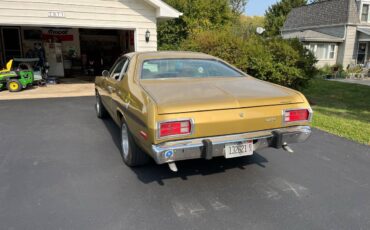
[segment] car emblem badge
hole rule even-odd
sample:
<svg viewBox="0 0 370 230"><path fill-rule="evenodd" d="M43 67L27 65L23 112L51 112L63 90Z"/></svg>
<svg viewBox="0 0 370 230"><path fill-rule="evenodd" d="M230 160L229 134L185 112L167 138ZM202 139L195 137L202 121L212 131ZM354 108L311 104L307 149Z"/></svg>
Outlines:
<svg viewBox="0 0 370 230"><path fill-rule="evenodd" d="M245 114L243 113L241 113L239 114L240 118L244 118Z"/></svg>
<svg viewBox="0 0 370 230"><path fill-rule="evenodd" d="M171 158L173 156L174 152L173 150L169 150L165 152L165 157L167 158Z"/></svg>

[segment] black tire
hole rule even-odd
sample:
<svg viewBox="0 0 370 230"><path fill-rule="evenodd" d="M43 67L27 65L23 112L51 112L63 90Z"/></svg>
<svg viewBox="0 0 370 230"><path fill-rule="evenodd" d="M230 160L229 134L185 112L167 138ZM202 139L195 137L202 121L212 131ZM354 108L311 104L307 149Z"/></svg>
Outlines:
<svg viewBox="0 0 370 230"><path fill-rule="evenodd" d="M106 109L102 103L100 96L97 92L96 95L96 102L95 106L96 112L98 118L103 119L107 117L108 115L108 113Z"/></svg>
<svg viewBox="0 0 370 230"><path fill-rule="evenodd" d="M149 163L151 159L145 152L141 150L139 146L136 143L133 136L132 135L126 124L127 123L122 122L121 127L121 136L120 140L121 146L121 152L123 160L125 164L131 167L135 167L144 165ZM127 140L126 145L128 146L125 146L125 141Z"/></svg>
<svg viewBox="0 0 370 230"><path fill-rule="evenodd" d="M20 82L18 81L20 80L14 79L10 79L7 83L7 89L11 92L18 92L22 90L22 86Z"/></svg>

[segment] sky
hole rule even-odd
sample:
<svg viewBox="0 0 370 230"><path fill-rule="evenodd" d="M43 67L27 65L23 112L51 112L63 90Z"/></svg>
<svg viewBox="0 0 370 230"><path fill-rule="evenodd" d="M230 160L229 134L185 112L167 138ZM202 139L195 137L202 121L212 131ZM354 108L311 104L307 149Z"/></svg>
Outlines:
<svg viewBox="0 0 370 230"><path fill-rule="evenodd" d="M249 0L248 4L246 8L246 14L249 16L263 16L265 12L268 8L271 5L277 2L277 0Z"/></svg>

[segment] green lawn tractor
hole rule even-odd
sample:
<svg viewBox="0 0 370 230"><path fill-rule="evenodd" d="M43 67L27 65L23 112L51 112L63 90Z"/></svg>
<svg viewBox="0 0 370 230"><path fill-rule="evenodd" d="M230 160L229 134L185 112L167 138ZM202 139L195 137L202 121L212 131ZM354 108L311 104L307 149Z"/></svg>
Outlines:
<svg viewBox="0 0 370 230"><path fill-rule="evenodd" d="M19 65L15 65L16 61L15 63L13 59L11 59L6 65L5 69L0 70L0 89L2 89L6 88L11 92L18 92L28 87L29 86L33 85L34 79L34 73L32 69L29 65L24 63L20 63Z"/></svg>

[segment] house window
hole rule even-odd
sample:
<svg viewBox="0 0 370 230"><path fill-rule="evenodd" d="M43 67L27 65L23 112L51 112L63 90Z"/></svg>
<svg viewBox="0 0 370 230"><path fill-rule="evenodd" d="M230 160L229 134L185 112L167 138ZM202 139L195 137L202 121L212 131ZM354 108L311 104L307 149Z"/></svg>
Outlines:
<svg viewBox="0 0 370 230"><path fill-rule="evenodd" d="M324 44L316 44L316 49L315 53L317 58L320 60L327 59L326 56L327 58L328 52L328 45Z"/></svg>
<svg viewBox="0 0 370 230"><path fill-rule="evenodd" d="M361 17L361 21L366 22L369 20L369 4L363 4Z"/></svg>
<svg viewBox="0 0 370 230"><path fill-rule="evenodd" d="M336 46L332 44L330 45L329 46L329 59L334 59L335 55L335 50Z"/></svg>
<svg viewBox="0 0 370 230"><path fill-rule="evenodd" d="M335 59L336 53L336 46L335 44L321 43L311 43L307 48L312 51L318 60L331 60Z"/></svg>

